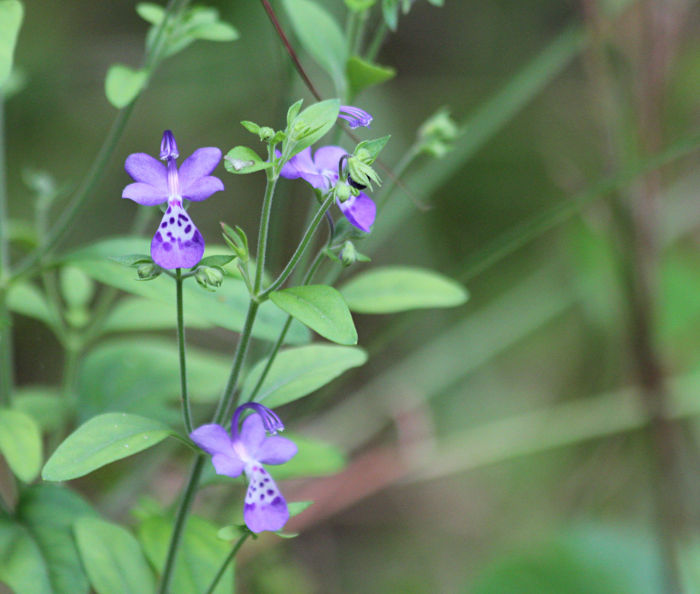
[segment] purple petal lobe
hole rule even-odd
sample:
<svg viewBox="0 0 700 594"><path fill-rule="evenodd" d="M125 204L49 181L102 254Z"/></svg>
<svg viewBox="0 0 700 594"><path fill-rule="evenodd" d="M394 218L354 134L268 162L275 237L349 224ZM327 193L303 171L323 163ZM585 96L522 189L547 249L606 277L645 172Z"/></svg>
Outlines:
<svg viewBox="0 0 700 594"><path fill-rule="evenodd" d="M230 437L226 431L221 425L215 424L206 424L194 430L190 435L191 440L203 450L211 455L219 453L227 453L233 449Z"/></svg>
<svg viewBox="0 0 700 594"><path fill-rule="evenodd" d="M210 175L220 161L222 156L220 149L213 147L205 147L197 150L183 162L179 169L180 186L185 194L187 190L201 178Z"/></svg>
<svg viewBox="0 0 700 594"><path fill-rule="evenodd" d="M128 198L141 205L151 206L163 203L168 199L167 193L161 189L142 182L135 182L126 186L123 191L122 198Z"/></svg>
<svg viewBox="0 0 700 594"><path fill-rule="evenodd" d="M269 464L273 465L282 464L290 460L297 452L297 447L295 443L286 438L278 436L272 436L266 438L256 451L255 456L256 459L265 464Z"/></svg>
<svg viewBox="0 0 700 594"><path fill-rule="evenodd" d="M265 438L266 434L262 420L258 414L251 414L243 421L239 439L242 443L249 454L254 457L260 445Z"/></svg>
<svg viewBox="0 0 700 594"><path fill-rule="evenodd" d="M163 217L151 243L151 255L155 263L165 269L190 268L196 265L202 258L205 245L201 234L192 221L187 213L178 202L170 202L168 210Z"/></svg>
<svg viewBox="0 0 700 594"><path fill-rule="evenodd" d="M165 166L156 159L144 153L135 153L128 156L125 162L125 168L128 174L137 182L142 182L155 187L163 191L167 194L167 174Z"/></svg>
<svg viewBox="0 0 700 594"><path fill-rule="evenodd" d="M302 176L302 172L311 173L315 173L316 171L311 155L311 147L307 147L307 148L298 153L285 163L280 172L280 175L288 179L295 179ZM280 152L276 150L276 157L282 156Z"/></svg>
<svg viewBox="0 0 700 594"><path fill-rule="evenodd" d="M213 465L217 474L222 475L226 475L234 478L238 476L243 472L244 464L238 456L234 453L230 455L221 453L213 455L212 460Z"/></svg>
<svg viewBox="0 0 700 594"><path fill-rule="evenodd" d="M188 188L182 189L182 197L192 201L202 201L206 199L216 192L224 190L224 186L222 182L218 177L212 176L206 176L199 179Z"/></svg>
<svg viewBox="0 0 700 594"><path fill-rule="evenodd" d="M260 465L254 465L246 468L246 473L250 482L246 494L244 506L244 520L249 529L256 533L264 531L276 531L281 529L290 517L286 502L275 483L266 471Z"/></svg>
<svg viewBox="0 0 700 594"><path fill-rule="evenodd" d="M374 222L376 215L376 205L367 195L361 192L358 196L352 197L347 201L337 204L345 216L352 225L365 232L369 232Z"/></svg>
<svg viewBox="0 0 700 594"><path fill-rule="evenodd" d="M330 174L334 176L333 183L338 179L338 168L340 159L347 154L347 151L337 146L326 146L318 149L314 156L314 162L318 171Z"/></svg>

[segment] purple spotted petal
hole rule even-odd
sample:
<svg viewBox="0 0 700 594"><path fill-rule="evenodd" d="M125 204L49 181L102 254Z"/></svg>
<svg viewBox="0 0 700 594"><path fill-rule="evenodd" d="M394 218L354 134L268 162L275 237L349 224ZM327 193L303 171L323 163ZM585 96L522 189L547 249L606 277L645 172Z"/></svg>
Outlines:
<svg viewBox="0 0 700 594"><path fill-rule="evenodd" d="M227 453L233 450L230 436L222 426L217 424L207 424L199 427L190 433L190 437L194 443L198 445L203 450L211 455L222 453Z"/></svg>
<svg viewBox="0 0 700 594"><path fill-rule="evenodd" d="M244 469L244 464L234 451L233 454L213 454L212 461L213 465L217 474L222 475L226 475L234 478L240 475Z"/></svg>
<svg viewBox="0 0 700 594"><path fill-rule="evenodd" d="M168 200L167 190L162 189L143 182L135 182L126 186L123 191L122 198L128 198L141 205L151 206L163 203Z"/></svg>
<svg viewBox="0 0 700 594"><path fill-rule="evenodd" d="M239 440L251 455L258 450L266 436L266 432L261 417L257 414L250 414L243 422L241 427Z"/></svg>
<svg viewBox="0 0 700 594"><path fill-rule="evenodd" d="M205 245L201 234L180 204L176 202L171 202L153 238L151 245L151 255L155 263L165 269L190 268L196 265L203 256Z"/></svg>
<svg viewBox="0 0 700 594"><path fill-rule="evenodd" d="M190 188L193 188L201 178L209 176L219 163L222 155L220 149L213 147L206 147L198 149L183 162L178 171L181 189L184 196Z"/></svg>
<svg viewBox="0 0 700 594"><path fill-rule="evenodd" d="M277 531L281 529L290 517L286 502L276 485L265 469L255 463L252 467L246 468L249 484L244 503L244 519L246 524L251 531L257 533L264 531Z"/></svg>
<svg viewBox="0 0 700 594"><path fill-rule="evenodd" d="M206 199L216 192L225 190L222 182L218 177L212 176L207 176L198 179L197 181L188 188L182 189L182 197L192 201L201 201Z"/></svg>
<svg viewBox="0 0 700 594"><path fill-rule="evenodd" d="M334 183L338 178L338 168L340 159L347 154L347 151L337 146L327 146L319 148L315 153L314 158L314 163L318 171L328 172L332 174Z"/></svg>
<svg viewBox="0 0 700 594"><path fill-rule="evenodd" d="M125 168L128 174L137 182L142 182L153 186L168 194L167 175L167 171L165 166L158 160L144 153L135 153L128 156L125 162Z"/></svg>
<svg viewBox="0 0 700 594"><path fill-rule="evenodd" d="M265 464L278 465L286 462L296 455L297 451L297 447L295 443L288 439L280 436L270 436L265 439L253 455L256 459Z"/></svg>
<svg viewBox="0 0 700 594"><path fill-rule="evenodd" d="M361 192L357 197L351 197L348 201L338 203L339 207L345 216L352 225L365 232L369 232L374 222L376 215L376 205L367 195Z"/></svg>

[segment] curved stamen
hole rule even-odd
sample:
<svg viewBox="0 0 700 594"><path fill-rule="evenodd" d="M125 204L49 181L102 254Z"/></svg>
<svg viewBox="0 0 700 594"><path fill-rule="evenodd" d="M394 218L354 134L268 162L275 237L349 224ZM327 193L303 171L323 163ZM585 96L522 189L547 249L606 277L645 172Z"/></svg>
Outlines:
<svg viewBox="0 0 700 594"><path fill-rule="evenodd" d="M246 408L250 408L261 417L265 431L271 434L275 434L280 431L284 431L284 426L279 417L270 409L258 403L249 402L241 405L235 410L232 417L231 432L231 436L234 441L238 439L239 435L238 431L240 416Z"/></svg>

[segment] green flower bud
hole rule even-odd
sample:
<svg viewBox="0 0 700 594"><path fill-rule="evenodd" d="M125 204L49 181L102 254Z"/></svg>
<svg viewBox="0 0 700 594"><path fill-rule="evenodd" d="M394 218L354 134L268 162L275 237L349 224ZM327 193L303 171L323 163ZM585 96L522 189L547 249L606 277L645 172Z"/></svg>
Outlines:
<svg viewBox="0 0 700 594"><path fill-rule="evenodd" d="M262 142L266 142L273 138L275 132L272 128L267 126L263 126L258 130L259 137Z"/></svg>
<svg viewBox="0 0 700 594"><path fill-rule="evenodd" d="M199 285L208 290L213 290L221 286L224 276L223 270L219 267L199 266L195 272L195 279Z"/></svg>
<svg viewBox="0 0 700 594"><path fill-rule="evenodd" d="M368 186L372 189L372 183L376 183L377 185L381 185L381 179L374 169L368 164L364 162L360 156L354 155L348 159L347 164L348 172L354 182L361 185ZM364 152L363 148L360 152Z"/></svg>
<svg viewBox="0 0 700 594"><path fill-rule="evenodd" d="M427 153L438 158L442 157L447 152L452 149L452 144L459 134L459 129L456 123L450 116L448 108L442 108L425 121L418 130L419 150Z"/></svg>
<svg viewBox="0 0 700 594"><path fill-rule="evenodd" d="M161 269L157 265L152 262L149 262L141 264L137 267L137 273L140 280L151 280L158 277L162 273Z"/></svg>
<svg viewBox="0 0 700 594"><path fill-rule="evenodd" d="M358 252L353 243L349 240L344 243L339 254L340 260L344 267L348 267L358 262L367 262L371 260L368 257Z"/></svg>
<svg viewBox="0 0 700 594"><path fill-rule="evenodd" d="M335 196L340 202L344 202L348 200L352 195L352 190L351 186L347 183L339 180L335 186Z"/></svg>

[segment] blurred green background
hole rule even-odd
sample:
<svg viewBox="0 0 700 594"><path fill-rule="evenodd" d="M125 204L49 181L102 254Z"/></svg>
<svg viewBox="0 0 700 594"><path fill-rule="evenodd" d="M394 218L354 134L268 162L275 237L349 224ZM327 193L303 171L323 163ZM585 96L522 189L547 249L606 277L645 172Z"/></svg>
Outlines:
<svg viewBox="0 0 700 594"><path fill-rule="evenodd" d="M396 190L366 244L373 264L410 264L432 268L467 283L472 300L461 308L386 316L355 316L361 344L374 352L370 362L288 412L294 430L324 437L344 447L353 461L337 478L286 484L289 499L311 498L319 502L299 518L301 535L290 541L263 540L243 553L238 574L242 592L309 592L648 593L672 591L663 559L676 558L687 592L700 591L699 478L696 419L700 411L700 293L698 151L603 196L596 193L586 207L527 237L526 223L543 213L555 213L598 183L700 129L700 8L690 0L646 2L533 0L449 1L441 9L419 0L380 50L378 62L397 68L397 79L363 94L354 102L374 115L371 135L393 134L381 160L392 167L413 141L416 128L443 104L464 127L454 151L441 163L422 157L404 178L413 195ZM163 129L173 129L183 155L200 146L256 145L239 120L280 126L287 105L298 97L313 100L297 78L259 2L211 2L242 34L235 44L198 43L163 64L137 105L108 172L63 248L127 232L136 213L132 203L118 199L127 179L122 160L131 152L155 153ZM147 27L130 2L28 1L15 61L26 77L26 88L7 103L8 179L11 217L31 217L32 205L20 173L26 167L48 170L69 187L81 179L116 113L104 97L104 75L113 62L137 65ZM192 211L205 238L216 237L221 219L254 233L263 189L263 177L222 174L227 191ZM16 329L18 383L57 382L61 358L50 334L30 320L18 317ZM283 253L292 249L305 213L293 205L306 189L289 183L281 191L274 233ZM668 426L651 422L640 352L648 345L663 374L663 389L652 394L676 420ZM190 332L192 342L231 353L231 336L222 331ZM182 468L170 465L149 489L169 503ZM300 51L303 63L325 97L333 93L325 75ZM510 232L524 244L501 259L494 243ZM637 311L647 314L649 334L639 337ZM648 198L655 211L624 218ZM335 0L322 3L342 18L343 4ZM629 239L641 246L641 265ZM112 504L121 514L129 501ZM639 276L649 281L638 292ZM635 295L650 299L637 306Z"/></svg>

